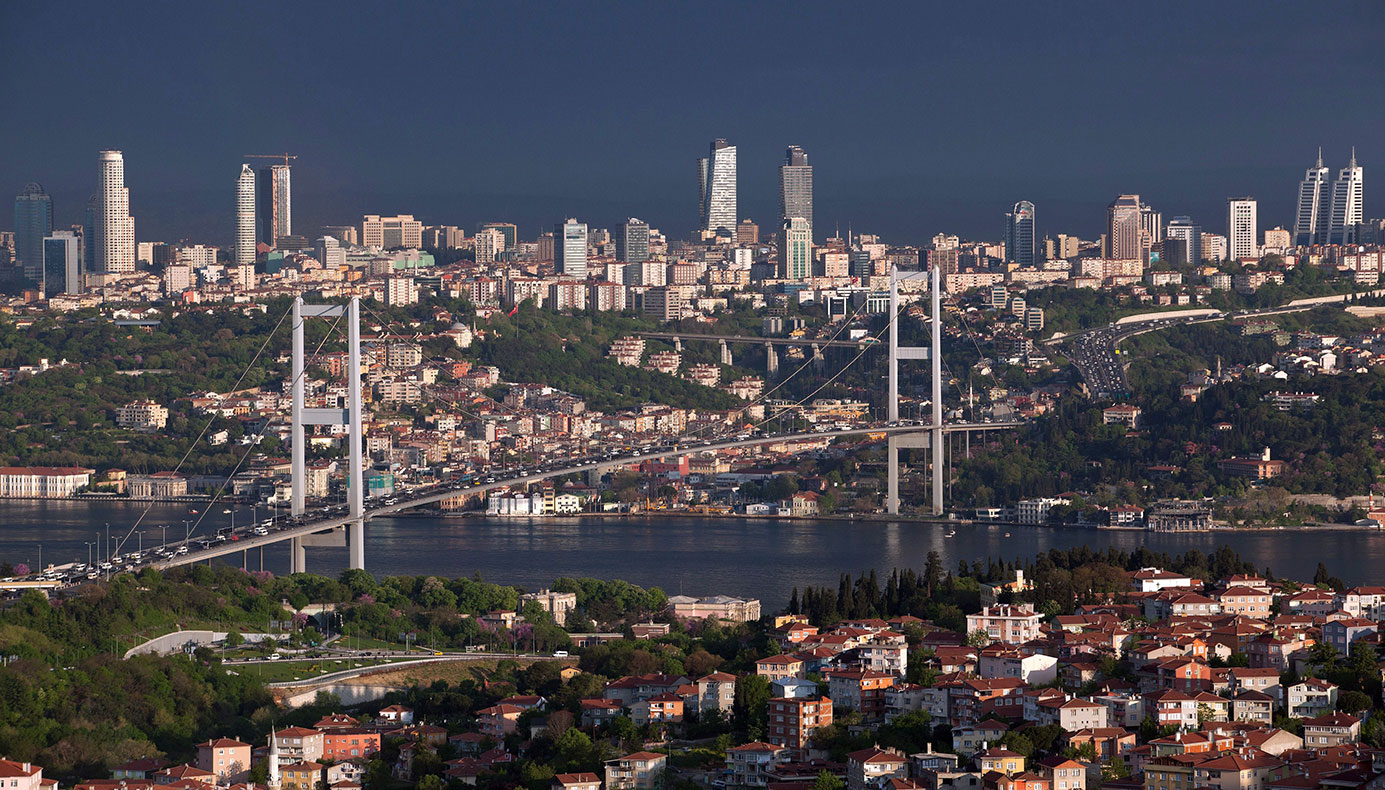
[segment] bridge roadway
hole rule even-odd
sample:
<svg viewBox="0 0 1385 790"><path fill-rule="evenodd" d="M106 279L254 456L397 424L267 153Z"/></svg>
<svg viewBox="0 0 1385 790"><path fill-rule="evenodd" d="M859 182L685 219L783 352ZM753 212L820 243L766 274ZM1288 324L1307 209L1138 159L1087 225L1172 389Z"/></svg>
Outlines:
<svg viewBox="0 0 1385 790"><path fill-rule="evenodd" d="M529 484L556 477L593 470L602 470L634 463L680 456L710 450L722 450L789 441L857 435L925 433L931 430L928 425L902 424L894 426L859 427L767 435L690 444L641 452L625 456L589 460L573 466L547 470L534 470L526 473L435 491L390 505L383 505L366 509L365 519L387 515L453 498L461 494L483 494L491 490L519 484ZM208 547L135 565L126 565L121 570L136 570L144 564L161 569L201 562L340 527L353 522L351 517L338 511L306 523L291 523L271 528L267 535L243 534L238 540L215 543ZM1024 424L1018 421L944 424L943 431L948 433L1011 429ZM310 511L310 516L321 511Z"/></svg>
<svg viewBox="0 0 1385 790"><path fill-rule="evenodd" d="M768 343L773 345L834 347L859 349L864 346L879 345L879 341L867 340L834 340L786 337L755 337L718 335L714 334L671 332L636 332L640 337L665 340L714 341L724 341L728 343L754 344L761 345Z"/></svg>

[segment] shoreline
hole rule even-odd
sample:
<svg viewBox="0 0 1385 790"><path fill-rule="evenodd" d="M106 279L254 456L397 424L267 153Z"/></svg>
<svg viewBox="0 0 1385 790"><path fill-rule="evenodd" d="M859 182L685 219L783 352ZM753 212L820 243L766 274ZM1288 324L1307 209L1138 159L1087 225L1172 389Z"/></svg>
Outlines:
<svg viewBox="0 0 1385 790"><path fill-rule="evenodd" d="M682 510L661 510L637 512L588 512L568 514L528 515L510 515L488 514L483 511L452 512L416 509L392 514L386 518L430 518L461 521L477 519L563 523L595 518L616 520L638 518L660 519L665 518L697 518L715 520L868 523L904 522L934 526L1035 529L1058 531L1082 531L1197 536L1254 533L1351 532L1385 532L1380 528L1350 524L1323 523L1299 526L1269 526L1219 527L1204 531L1153 531L1137 527L1068 526L1023 524L1015 522L985 521L909 514L899 515L871 514L834 514L814 516L794 516L733 513L704 513Z"/></svg>

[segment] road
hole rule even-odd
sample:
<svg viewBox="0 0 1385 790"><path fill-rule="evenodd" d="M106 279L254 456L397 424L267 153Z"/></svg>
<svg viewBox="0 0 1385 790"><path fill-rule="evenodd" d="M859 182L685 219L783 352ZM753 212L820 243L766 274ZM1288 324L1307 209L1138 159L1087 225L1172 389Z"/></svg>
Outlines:
<svg viewBox="0 0 1385 790"><path fill-rule="evenodd" d="M1090 396L1096 398L1120 397L1129 393L1125 367L1117 353L1119 344L1129 337L1174 326L1242 319L1306 311L1329 304L1343 303L1353 296L1385 296L1385 289L1361 293L1299 299L1282 306L1207 315L1180 315L1176 312L1142 321L1126 323L1115 323L1049 339L1045 345L1069 345L1067 354L1086 384Z"/></svg>
<svg viewBox="0 0 1385 790"><path fill-rule="evenodd" d="M832 340L801 337L763 337L729 336L712 334L657 332L638 332L634 333L645 338L668 340L723 341L729 343L735 343L763 345L767 343L775 345L798 346L840 347L857 349L867 346L882 345L874 339L850 340Z"/></svg>

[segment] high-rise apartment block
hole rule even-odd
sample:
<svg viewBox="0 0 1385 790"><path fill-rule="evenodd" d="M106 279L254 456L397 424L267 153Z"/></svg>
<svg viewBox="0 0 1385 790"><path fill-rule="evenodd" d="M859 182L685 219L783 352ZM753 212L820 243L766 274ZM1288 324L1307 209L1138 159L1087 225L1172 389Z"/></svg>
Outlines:
<svg viewBox="0 0 1385 790"><path fill-rule="evenodd" d="M133 273L135 269L135 243L134 222L129 211L129 192L124 180L123 153L116 150L102 150L99 155L101 169L99 199L95 245L97 252L96 271L117 275Z"/></svg>
<svg viewBox="0 0 1385 790"><path fill-rule="evenodd" d="M325 235L315 241L315 256L327 271L337 271L346 265L345 251L341 247L340 243L335 236Z"/></svg>
<svg viewBox="0 0 1385 790"><path fill-rule="evenodd" d="M382 217L378 215L365 215L362 224L361 242L363 246L381 249L408 248L422 248L422 223L410 215L400 215L392 217Z"/></svg>
<svg viewBox="0 0 1385 790"><path fill-rule="evenodd" d="M25 278L39 282L42 278L44 267L44 239L53 232L53 201L40 184L32 182L27 184L16 198L14 208L14 265L23 267Z"/></svg>
<svg viewBox="0 0 1385 790"><path fill-rule="evenodd" d="M808 220L801 217L795 217L787 220L782 231L779 248L780 260L779 273L782 278L790 280L806 280L811 275L812 255L811 229Z"/></svg>
<svg viewBox="0 0 1385 790"><path fill-rule="evenodd" d="M755 245L759 243L759 229L757 224L749 219L744 219L736 226L735 242L739 245Z"/></svg>
<svg viewBox="0 0 1385 790"><path fill-rule="evenodd" d="M500 231L502 235L503 243L502 251L512 250L517 246L518 236L517 226L513 223L495 222L487 222L479 225L477 230L496 229Z"/></svg>
<svg viewBox="0 0 1385 790"><path fill-rule="evenodd" d="M237 183L236 194L236 237L233 261L238 264L253 264L256 254L256 179L254 171L248 164L243 164Z"/></svg>
<svg viewBox="0 0 1385 790"><path fill-rule="evenodd" d="M1027 201L1016 202L1011 212L1006 213L1006 260L1031 268L1035 262L1035 210L1033 202Z"/></svg>
<svg viewBox="0 0 1385 790"><path fill-rule="evenodd" d="M577 222L576 218L569 218L566 222L557 224L554 229L555 261L559 274L579 279L585 279L587 274L588 246L588 229L586 224Z"/></svg>
<svg viewBox="0 0 1385 790"><path fill-rule="evenodd" d="M474 238L475 262L480 263L494 263L505 249L505 239L501 230L493 227L479 229Z"/></svg>
<svg viewBox="0 0 1385 790"><path fill-rule="evenodd" d="M780 170L781 221L786 228L792 218L801 218L806 220L811 243L813 223L813 168L808 163L806 152L799 146L788 146L785 161Z"/></svg>
<svg viewBox="0 0 1385 790"><path fill-rule="evenodd" d="M627 263L640 263L650 258L649 242L650 230L648 223L633 217L628 219L618 227L615 241L617 259Z"/></svg>
<svg viewBox="0 0 1385 790"><path fill-rule="evenodd" d="M291 208L291 167L285 163L261 167L255 182L255 200L258 220L257 229L258 241L272 247L277 247L279 238L292 235Z"/></svg>
<svg viewBox="0 0 1385 790"><path fill-rule="evenodd" d="M708 158L699 160L699 175L704 192L703 203L704 231L718 232L729 237L733 236L737 223L737 149L724 139L716 139L711 144Z"/></svg>
<svg viewBox="0 0 1385 790"><path fill-rule="evenodd" d="M1232 261L1258 258L1259 246L1258 242L1259 236L1257 222L1257 201L1249 196L1240 198L1228 198L1228 209L1227 232L1229 257Z"/></svg>
<svg viewBox="0 0 1385 790"><path fill-rule="evenodd" d="M1120 195L1108 207L1107 214L1105 248L1103 252L1105 258L1117 260L1137 260L1143 258L1144 248L1143 241L1145 237L1141 227L1142 211L1139 195Z"/></svg>

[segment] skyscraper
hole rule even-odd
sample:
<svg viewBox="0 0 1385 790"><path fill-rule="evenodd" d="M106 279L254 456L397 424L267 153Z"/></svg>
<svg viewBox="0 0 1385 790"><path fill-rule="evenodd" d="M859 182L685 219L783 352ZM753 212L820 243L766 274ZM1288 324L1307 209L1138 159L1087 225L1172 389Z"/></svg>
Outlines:
<svg viewBox="0 0 1385 790"><path fill-rule="evenodd" d="M780 259L780 277L790 280L805 280L811 275L811 229L807 219L800 217L793 217L786 221L782 230L779 249Z"/></svg>
<svg viewBox="0 0 1385 790"><path fill-rule="evenodd" d="M97 254L97 265L94 270L109 274L129 274L135 271L135 244L134 223L129 211L129 191L124 182L123 153L117 150L102 150L99 155L101 167L100 198L96 244Z"/></svg>
<svg viewBox="0 0 1385 790"><path fill-rule="evenodd" d="M35 281L41 281L43 268L43 241L53 230L53 211L52 200L40 184L31 181L16 198L14 208L14 265L23 267L24 278Z"/></svg>
<svg viewBox="0 0 1385 790"><path fill-rule="evenodd" d="M1231 261L1258 258L1259 251L1257 217L1257 201L1249 196L1240 198L1228 198L1228 217L1227 222L1228 256Z"/></svg>
<svg viewBox="0 0 1385 790"><path fill-rule="evenodd" d="M721 233L733 238L737 222L737 148L720 138L711 143L705 168L700 168L700 173L704 172L705 190L703 215L705 219L704 230Z"/></svg>
<svg viewBox="0 0 1385 790"><path fill-rule="evenodd" d="M806 153L800 146L794 145L787 148L785 163L780 167L781 220L786 226L791 219L796 217L806 219L811 242L813 223L813 167L809 165Z"/></svg>
<svg viewBox="0 0 1385 790"><path fill-rule="evenodd" d="M277 238L292 235L291 210L291 167L287 164L276 164L262 167L254 181L254 200L258 221L256 225L256 233L259 241L273 247L277 245Z"/></svg>
<svg viewBox="0 0 1385 790"><path fill-rule="evenodd" d="M1021 201L1014 204L1012 211L1006 214L1006 234L1005 239L1007 261L1014 262L1026 267L1032 267L1035 262L1035 207L1031 201Z"/></svg>
<svg viewBox="0 0 1385 790"><path fill-rule="evenodd" d="M76 234L70 231L56 231L42 240L41 287L45 298L61 294L80 294L80 267L79 240Z"/></svg>
<svg viewBox="0 0 1385 790"><path fill-rule="evenodd" d="M1186 216L1173 217L1167 228L1164 242L1165 262L1175 265L1198 264L1202 259L1202 228Z"/></svg>
<svg viewBox="0 0 1385 790"><path fill-rule="evenodd" d="M1116 260L1135 260L1143 258L1142 231L1141 224L1142 210L1139 195L1121 195L1108 206L1107 217L1107 229L1104 253L1104 258Z"/></svg>
<svg viewBox="0 0 1385 790"><path fill-rule="evenodd" d="M1140 213L1140 221L1142 252L1146 251L1154 244L1162 241L1164 237L1164 232L1162 220L1162 213L1148 205L1142 203Z"/></svg>
<svg viewBox="0 0 1385 790"><path fill-rule="evenodd" d="M253 264L256 254L256 175L248 164L243 164L237 183L236 194L236 240L234 250L234 263L239 264Z"/></svg>
<svg viewBox="0 0 1385 790"><path fill-rule="evenodd" d="M618 260L628 263L642 263L650 258L649 245L649 224L634 217L628 219L617 229L616 242L616 256Z"/></svg>
<svg viewBox="0 0 1385 790"><path fill-rule="evenodd" d="M1307 246L1326 243L1330 212L1331 193L1328 187L1329 170L1324 166L1320 147L1316 165L1308 169L1303 180L1300 184L1294 230L1294 244L1302 246Z"/></svg>
<svg viewBox="0 0 1385 790"><path fill-rule="evenodd" d="M555 258L558 274L585 280L587 273L587 242L588 230L586 224L577 222L576 218L569 218L566 222L556 224L554 230Z"/></svg>
<svg viewBox="0 0 1385 790"><path fill-rule="evenodd" d="M1357 164L1354 146L1348 167L1342 169L1333 185L1327 244L1349 244L1355 242L1358 230L1357 226L1362 223L1363 179L1363 169Z"/></svg>
<svg viewBox="0 0 1385 790"><path fill-rule="evenodd" d="M84 214L81 254L81 266L84 273L100 271L98 264L97 241L99 237L97 231L100 213L100 194L92 194L89 199Z"/></svg>

